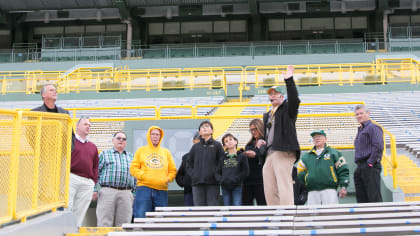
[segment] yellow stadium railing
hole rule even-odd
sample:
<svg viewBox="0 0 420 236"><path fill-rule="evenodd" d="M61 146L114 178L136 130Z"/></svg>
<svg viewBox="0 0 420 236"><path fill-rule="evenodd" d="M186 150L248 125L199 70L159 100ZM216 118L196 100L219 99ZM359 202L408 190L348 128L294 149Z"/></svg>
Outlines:
<svg viewBox="0 0 420 236"><path fill-rule="evenodd" d="M24 111L0 110L0 126L1 132L0 137L2 141L0 145L0 224L8 223L13 220L19 220L24 222L28 216L39 214L46 211L54 211L59 207L66 207L68 202L68 192L70 165L71 145L71 119L67 115L51 113Z"/></svg>
<svg viewBox="0 0 420 236"><path fill-rule="evenodd" d="M396 173L396 168L398 167L397 160L397 155L396 140L395 136L378 123L374 121L373 122L381 127L383 131L384 137L383 136L384 142L384 149L382 157L383 157L381 162L383 167L384 172L384 176L388 176L388 169L391 169L391 173L393 180L394 178L393 184L393 188L397 188ZM389 138L389 155L388 152L386 140L386 136L390 137Z"/></svg>
<svg viewBox="0 0 420 236"><path fill-rule="evenodd" d="M111 68L107 67L89 68L80 68L69 73L61 71L6 71L0 72L0 78L2 94L13 93L25 93L30 94L39 92L43 84L51 83L57 85L58 92L63 93L91 91L127 91L142 90L146 91L172 89L194 89L198 88L219 89L226 95L228 86L233 85L238 87L240 98L242 98L243 92L250 89L250 84L257 88L284 84L282 75L286 69L287 65L274 65L269 66L223 67L181 68L147 69L130 69L126 67ZM410 58L394 58L392 59L379 59L371 63L322 64L300 65L295 65L295 80L298 85L305 86L319 86L331 84L339 85L372 84L405 83L418 84L420 80L420 69L418 61Z"/></svg>

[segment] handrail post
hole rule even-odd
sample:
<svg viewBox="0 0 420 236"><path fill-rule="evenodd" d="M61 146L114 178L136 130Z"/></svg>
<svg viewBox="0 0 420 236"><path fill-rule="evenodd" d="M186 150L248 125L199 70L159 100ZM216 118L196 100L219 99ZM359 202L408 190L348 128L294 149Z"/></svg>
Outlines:
<svg viewBox="0 0 420 236"><path fill-rule="evenodd" d="M160 105L159 107L155 107L155 120L160 120L160 108L161 110Z"/></svg>
<svg viewBox="0 0 420 236"><path fill-rule="evenodd" d="M3 95L6 94L7 88L7 82L6 75L3 76L2 89L2 93Z"/></svg>
<svg viewBox="0 0 420 236"><path fill-rule="evenodd" d="M34 161L33 172L33 176L32 197L32 209L36 209L38 205L39 182L39 177L40 173L39 171L40 165L41 145L42 122L42 117L38 117L37 119L36 126L35 125L36 129L34 140L34 156L33 163Z"/></svg>
<svg viewBox="0 0 420 236"><path fill-rule="evenodd" d="M63 127L63 124L60 122L58 122L58 130L61 132L58 132L58 136L56 141L56 145L57 149L55 158L56 158L54 175L55 179L54 202L59 202L60 197L60 190L61 164L61 160L63 148L63 136L65 135Z"/></svg>
<svg viewBox="0 0 420 236"><path fill-rule="evenodd" d="M343 86L343 79L342 70L342 66L340 63L339 68L339 79L340 83L339 81L339 86Z"/></svg>
<svg viewBox="0 0 420 236"><path fill-rule="evenodd" d="M318 86L321 86L321 66L319 65L318 64L317 77Z"/></svg>
<svg viewBox="0 0 420 236"><path fill-rule="evenodd" d="M192 119L196 119L197 115L196 112L197 114L197 107L195 106L191 106L191 111Z"/></svg>
<svg viewBox="0 0 420 236"><path fill-rule="evenodd" d="M20 149L20 141L22 126L22 111L18 111L16 117L14 117L13 125L14 127L14 134L12 138L11 156L10 177L10 183L9 188L11 193L9 197L11 202L8 204L8 212L12 214L13 219L17 219L16 211L17 197L18 180L18 176Z"/></svg>
<svg viewBox="0 0 420 236"><path fill-rule="evenodd" d="M255 71L254 69L255 73L254 71L255 77L255 88L258 88L259 87L258 74L258 67L255 67Z"/></svg>
<svg viewBox="0 0 420 236"><path fill-rule="evenodd" d="M396 157L397 159L396 144L395 136L391 134L390 136L391 152L392 170L393 183L393 187L394 189L397 188L396 168L398 167L397 164Z"/></svg>
<svg viewBox="0 0 420 236"><path fill-rule="evenodd" d="M221 81L225 94L226 97L227 95L227 81L225 76L224 69L223 70L223 75L221 79Z"/></svg>
<svg viewBox="0 0 420 236"><path fill-rule="evenodd" d="M66 150L66 162L65 171L66 175L64 181L64 199L65 203L64 207L66 208L68 207L69 199L69 191L70 175L71 159L71 155L72 149L71 151L72 143L72 134L74 125L73 121L75 121L72 119L68 119L67 124L68 122L68 127L70 127L67 131L67 141L68 139Z"/></svg>
<svg viewBox="0 0 420 236"><path fill-rule="evenodd" d="M193 90L194 80L193 69L190 69L190 81L189 86L190 84L190 90Z"/></svg>
<svg viewBox="0 0 420 236"><path fill-rule="evenodd" d="M410 70L411 84L416 84L416 66L414 64L410 63Z"/></svg>
<svg viewBox="0 0 420 236"><path fill-rule="evenodd" d="M243 69L241 72L241 76L239 88L238 87L239 91L239 98L241 103L242 101L243 86Z"/></svg>

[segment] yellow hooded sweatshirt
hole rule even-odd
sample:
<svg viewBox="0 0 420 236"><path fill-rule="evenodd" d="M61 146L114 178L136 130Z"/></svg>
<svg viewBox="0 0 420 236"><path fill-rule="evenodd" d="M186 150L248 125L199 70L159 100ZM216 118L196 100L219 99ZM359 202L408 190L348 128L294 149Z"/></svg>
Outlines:
<svg viewBox="0 0 420 236"><path fill-rule="evenodd" d="M158 190L163 190L167 191L169 182L173 181L176 175L176 167L171 154L169 150L160 146L164 135L164 133L162 129L156 126L151 126L147 133L147 140L148 144L139 148L136 152L130 167L130 171L131 175L137 179L137 186L144 186ZM161 132L161 136L158 144L155 148L151 141L150 133L153 129L157 129Z"/></svg>

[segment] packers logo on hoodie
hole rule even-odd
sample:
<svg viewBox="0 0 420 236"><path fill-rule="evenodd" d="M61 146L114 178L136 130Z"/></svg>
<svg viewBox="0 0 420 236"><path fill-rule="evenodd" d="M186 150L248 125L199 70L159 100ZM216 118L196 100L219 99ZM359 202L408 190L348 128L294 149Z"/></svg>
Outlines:
<svg viewBox="0 0 420 236"><path fill-rule="evenodd" d="M163 163L163 158L155 153L151 154L152 155L147 156L145 161L147 166L150 168L157 169L162 168L164 164Z"/></svg>

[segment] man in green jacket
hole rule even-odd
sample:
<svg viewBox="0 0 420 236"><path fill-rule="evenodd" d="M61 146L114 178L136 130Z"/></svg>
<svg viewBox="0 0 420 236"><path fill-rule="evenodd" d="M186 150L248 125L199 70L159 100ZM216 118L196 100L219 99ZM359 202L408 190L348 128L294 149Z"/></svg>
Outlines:
<svg viewBox="0 0 420 236"><path fill-rule="evenodd" d="M326 145L327 138L325 132L322 130L314 130L311 134L315 146L301 158L297 166L299 180L304 183L308 191L308 197L307 204L310 205L338 204L338 197L343 198L347 195L346 188L349 182L349 169L344 157L339 151ZM339 187L338 196L337 195L337 188Z"/></svg>

